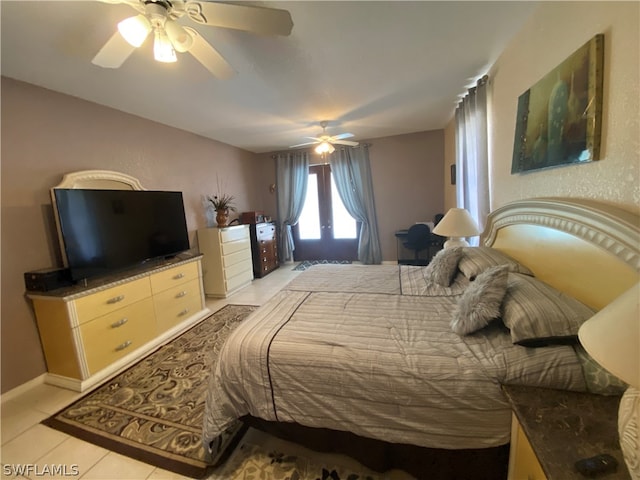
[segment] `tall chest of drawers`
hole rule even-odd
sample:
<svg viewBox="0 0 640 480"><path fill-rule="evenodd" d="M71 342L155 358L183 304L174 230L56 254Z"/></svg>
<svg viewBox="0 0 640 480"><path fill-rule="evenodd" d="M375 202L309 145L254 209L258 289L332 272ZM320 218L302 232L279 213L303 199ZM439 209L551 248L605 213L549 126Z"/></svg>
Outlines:
<svg viewBox="0 0 640 480"><path fill-rule="evenodd" d="M198 240L200 252L203 256L203 276L205 295L215 297L225 297L250 284L253 278L251 247L248 224L229 227L198 229Z"/></svg>
<svg viewBox="0 0 640 480"><path fill-rule="evenodd" d="M181 260L102 282L97 281L95 286L75 287L45 293L27 292L33 303L39 332L48 368L46 382L79 391L84 391L128 366L159 345L174 337L207 316L210 312L205 306L202 286L200 256L191 259Z"/></svg>
<svg viewBox="0 0 640 480"><path fill-rule="evenodd" d="M271 222L265 222L250 225L250 230L254 277L262 278L279 266L279 262L275 224Z"/></svg>

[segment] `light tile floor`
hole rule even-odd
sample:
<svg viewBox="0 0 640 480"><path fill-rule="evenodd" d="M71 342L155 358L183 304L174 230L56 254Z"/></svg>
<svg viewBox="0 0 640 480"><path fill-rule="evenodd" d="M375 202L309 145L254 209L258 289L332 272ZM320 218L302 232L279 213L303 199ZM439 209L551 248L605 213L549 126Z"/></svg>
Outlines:
<svg viewBox="0 0 640 480"><path fill-rule="evenodd" d="M80 397L80 393L45 384L36 384L16 396L12 395L8 400L2 399L1 408L1 437L0 458L2 465L1 479L66 479L73 478L85 480L143 480L172 480L188 478L155 467L83 441L40 424L40 422ZM255 279L251 285L224 299L207 299L207 306L215 312L227 304L262 305L300 272L292 270L293 265L284 265L262 279ZM248 434L253 443L260 442L267 445L276 444L282 441L251 429ZM289 447L298 449L298 454L320 457L324 456L289 443ZM353 461L356 468L358 464L354 461L342 456L339 464L346 465ZM399 471L393 478L406 478ZM45 469L67 469L49 472ZM32 468L26 471L18 468Z"/></svg>

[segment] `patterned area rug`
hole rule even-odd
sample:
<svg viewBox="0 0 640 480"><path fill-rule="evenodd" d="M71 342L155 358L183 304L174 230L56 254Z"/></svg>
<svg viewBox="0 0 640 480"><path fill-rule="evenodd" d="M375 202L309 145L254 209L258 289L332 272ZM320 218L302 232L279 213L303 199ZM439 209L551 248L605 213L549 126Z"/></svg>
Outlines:
<svg viewBox="0 0 640 480"><path fill-rule="evenodd" d="M280 449L274 450L267 450L262 446L249 443L244 443L237 448L233 455L222 469L210 475L206 480L382 480L382 476L376 473L365 471L354 471L348 468L340 466L325 467L301 455L284 454Z"/></svg>
<svg viewBox="0 0 640 480"><path fill-rule="evenodd" d="M298 271L303 271L309 268L314 265L321 264L350 264L353 262L349 260L344 260L340 261L336 260L316 260L308 261L304 260L306 261L302 261L291 270Z"/></svg>
<svg viewBox="0 0 640 480"><path fill-rule="evenodd" d="M113 451L180 474L199 478L205 475L209 466L224 461L247 429L239 422L221 437L214 458L207 458L202 442L202 430L205 396L210 368L229 333L257 307L236 305L227 305L180 336L157 350L118 376L43 422L46 425Z"/></svg>

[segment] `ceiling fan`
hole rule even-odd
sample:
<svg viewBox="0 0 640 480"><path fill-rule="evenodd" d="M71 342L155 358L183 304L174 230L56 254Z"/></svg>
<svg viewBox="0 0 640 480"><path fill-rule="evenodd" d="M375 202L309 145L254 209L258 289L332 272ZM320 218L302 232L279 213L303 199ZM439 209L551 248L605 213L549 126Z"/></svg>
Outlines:
<svg viewBox="0 0 640 480"><path fill-rule="evenodd" d="M335 150L334 144L351 146L358 146L359 142L344 140L353 137L354 135L350 133L344 133L332 136L326 134L326 128L328 125L328 121L323 121L319 124L323 127L323 132L317 137L303 137L313 140L312 142L308 142L291 146L290 148L295 148L310 145L317 145L314 150L317 154L333 153Z"/></svg>
<svg viewBox="0 0 640 480"><path fill-rule="evenodd" d="M290 34L293 26L290 13L285 10L235 4L204 1L174 0L99 0L106 3L117 4L121 3L129 5L137 10L140 14L125 19L118 24L118 29L92 60L93 64L106 68L119 68L136 48L141 46L152 31L154 36L154 58L161 62L177 62L176 52L189 52L208 70L216 77L223 79L233 76L235 72L229 63L193 28L181 25L176 20L186 15L194 22L204 25L235 29L261 34L286 36Z"/></svg>

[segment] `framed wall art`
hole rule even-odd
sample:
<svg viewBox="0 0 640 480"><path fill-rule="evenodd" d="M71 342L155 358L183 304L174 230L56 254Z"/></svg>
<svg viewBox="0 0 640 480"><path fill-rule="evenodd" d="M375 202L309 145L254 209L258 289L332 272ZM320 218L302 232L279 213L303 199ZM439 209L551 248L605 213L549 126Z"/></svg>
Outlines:
<svg viewBox="0 0 640 480"><path fill-rule="evenodd" d="M546 168L589 162L599 159L602 115L604 35L598 34L580 48L519 97L515 133L514 147L511 174Z"/></svg>

